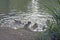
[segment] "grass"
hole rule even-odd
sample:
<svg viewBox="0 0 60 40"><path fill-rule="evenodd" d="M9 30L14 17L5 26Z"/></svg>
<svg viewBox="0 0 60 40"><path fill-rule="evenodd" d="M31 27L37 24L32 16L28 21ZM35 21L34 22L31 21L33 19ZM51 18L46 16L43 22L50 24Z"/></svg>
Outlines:
<svg viewBox="0 0 60 40"><path fill-rule="evenodd" d="M44 32L42 32L38 33L38 35L40 39L38 40L54 40L52 39L56 40L59 40L60 40L59 38L60 36L59 37L60 33L60 0L40 0L40 2L38 3L42 4L40 5L44 7L41 7L41 10L43 10L43 12L45 11L47 13L51 14L56 21L57 22L51 22L50 24L48 23L49 24L47 30ZM56 39L55 38L55 36L53 39L52 35L53 37L55 34L56 38ZM47 9L45 10L42 9L42 8Z"/></svg>

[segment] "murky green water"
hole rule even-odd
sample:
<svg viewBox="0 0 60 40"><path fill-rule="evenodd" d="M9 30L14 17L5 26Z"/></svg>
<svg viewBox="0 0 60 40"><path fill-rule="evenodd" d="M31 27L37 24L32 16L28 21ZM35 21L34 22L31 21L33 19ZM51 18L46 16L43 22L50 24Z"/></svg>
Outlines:
<svg viewBox="0 0 60 40"><path fill-rule="evenodd" d="M9 0L0 0L0 13L7 13L9 10Z"/></svg>
<svg viewBox="0 0 60 40"><path fill-rule="evenodd" d="M47 26L46 21L51 19L53 17L47 13L41 12L40 7L41 6L39 2L39 0L1 0L0 3L1 7L0 5L0 9L3 14L0 14L0 20L1 18L0 22L1 20L0 24L1 23L3 27L10 27L15 29L24 27L24 25L29 21L31 21L31 25L29 26L31 30L35 30L34 31L38 30L42 31L42 27L45 26ZM38 28L37 26L36 30L31 27L36 23L38 24ZM18 24L13 20L21 21L23 23L25 24L23 24ZM7 14L6 15L6 13L7 13Z"/></svg>
<svg viewBox="0 0 60 40"><path fill-rule="evenodd" d="M30 5L32 0L0 0L0 12L6 13L7 12L10 10L14 9L24 11L24 12L28 10L28 6L30 2ZM41 3L43 3L44 2L44 4L48 5L49 6L56 6L56 9L59 4L57 6L57 4L56 0L53 2L53 0L49 0L51 1L47 0L45 2L44 1L45 0L40 1L42 0L38 0L39 9L37 10L42 11L40 10L42 6L41 7ZM48 4L49 1L50 4ZM56 3L56 4L55 5L55 3ZM53 5L50 5L51 4Z"/></svg>
<svg viewBox="0 0 60 40"><path fill-rule="evenodd" d="M18 10L25 11L27 10L27 6L31 0L10 0L10 9L14 9Z"/></svg>

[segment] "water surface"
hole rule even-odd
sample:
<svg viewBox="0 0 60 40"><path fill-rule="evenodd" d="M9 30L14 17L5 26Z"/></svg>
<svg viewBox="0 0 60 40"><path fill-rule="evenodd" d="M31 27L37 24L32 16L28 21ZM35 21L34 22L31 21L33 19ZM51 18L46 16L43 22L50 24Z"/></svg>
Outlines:
<svg viewBox="0 0 60 40"><path fill-rule="evenodd" d="M29 27L32 31L44 31L42 30L43 27L47 27L46 21L47 22L47 20L49 20L52 21L52 16L47 13L41 12L41 10L40 10L40 5L39 2L38 2L39 0L32 0L30 1L30 0L26 0L26 1L25 0L9 0L9 5L7 4L8 2L6 1L6 3L4 4L4 5L8 7L4 10L9 9L9 13L8 14L3 13L3 14L0 14L2 16L0 17L0 22L2 24L1 27L10 27L15 29L18 29L18 28L23 28L24 26L28 21L31 21L31 23ZM34 29L32 27L36 23L38 24L38 27ZM21 21L22 22L22 24L16 23L14 20ZM1 4L0 4L1 5ZM5 4L6 4L6 5ZM7 5L8 5L8 6Z"/></svg>

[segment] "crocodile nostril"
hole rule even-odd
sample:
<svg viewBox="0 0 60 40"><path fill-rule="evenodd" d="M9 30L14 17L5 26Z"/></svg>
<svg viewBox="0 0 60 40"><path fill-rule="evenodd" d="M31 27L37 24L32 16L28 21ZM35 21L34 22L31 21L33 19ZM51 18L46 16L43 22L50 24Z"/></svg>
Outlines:
<svg viewBox="0 0 60 40"><path fill-rule="evenodd" d="M36 23L31 27L34 29L36 29L38 26L38 24Z"/></svg>
<svg viewBox="0 0 60 40"><path fill-rule="evenodd" d="M24 29L28 29L28 28L31 23L29 20L28 23L24 25Z"/></svg>

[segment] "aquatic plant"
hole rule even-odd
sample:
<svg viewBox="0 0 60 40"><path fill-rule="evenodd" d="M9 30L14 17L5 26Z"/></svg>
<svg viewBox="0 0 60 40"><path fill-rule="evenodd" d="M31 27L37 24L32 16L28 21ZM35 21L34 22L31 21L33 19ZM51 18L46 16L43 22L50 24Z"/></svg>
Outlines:
<svg viewBox="0 0 60 40"><path fill-rule="evenodd" d="M51 14L56 21L54 21L50 23L47 24L49 24L46 31L44 33L43 31L41 35L41 31L40 33L38 33L40 40L60 40L59 38L60 36L59 37L60 33L60 0L40 0L39 2L41 6L41 9L43 12Z"/></svg>

